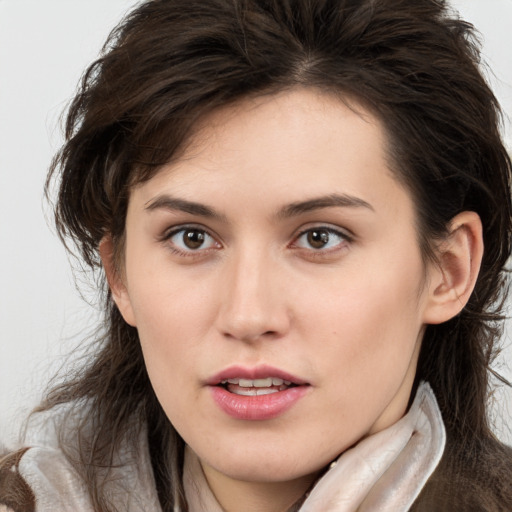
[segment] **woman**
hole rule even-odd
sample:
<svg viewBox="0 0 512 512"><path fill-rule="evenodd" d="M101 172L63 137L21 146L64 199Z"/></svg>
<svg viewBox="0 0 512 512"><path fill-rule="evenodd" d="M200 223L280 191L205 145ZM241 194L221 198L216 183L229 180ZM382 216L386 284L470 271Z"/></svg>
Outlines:
<svg viewBox="0 0 512 512"><path fill-rule="evenodd" d="M442 1L153 0L142 4L113 32L100 59L89 68L67 117L65 145L55 160L49 177L59 179L56 223L66 245L75 244L85 262L106 280L104 329L91 362L71 380L53 391L35 414L22 450L3 457L0 502L9 510L189 510L193 511L508 510L512 507L511 453L494 438L486 417L489 365L499 333L511 232L510 162L498 134L498 105L478 69L478 53L469 24L449 17Z"/></svg>

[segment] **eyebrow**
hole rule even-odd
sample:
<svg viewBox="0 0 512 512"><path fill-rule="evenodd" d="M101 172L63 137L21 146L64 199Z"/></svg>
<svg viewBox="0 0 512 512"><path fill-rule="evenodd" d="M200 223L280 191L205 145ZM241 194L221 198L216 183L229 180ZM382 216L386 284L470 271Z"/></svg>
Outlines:
<svg viewBox="0 0 512 512"><path fill-rule="evenodd" d="M179 211L193 215L220 220L226 220L224 215L220 214L210 207L203 204L178 198L167 195L160 195L146 203L145 210L152 211L159 209Z"/></svg>
<svg viewBox="0 0 512 512"><path fill-rule="evenodd" d="M375 211L371 204L360 198L346 194L330 194L330 195L318 197L303 201L292 203L286 206L278 212L277 217L282 218L287 218L300 215L306 213L319 209L335 207L364 208Z"/></svg>
<svg viewBox="0 0 512 512"><path fill-rule="evenodd" d="M360 198L346 194L331 194L329 195L291 203L278 211L276 217L279 218L289 218L320 209L335 207L364 208L374 211L374 208L367 202ZM173 211L174 210L190 214L218 220L226 221L226 217L210 207L200 203L174 197L164 194L150 200L145 204L145 210L150 211L161 209Z"/></svg>

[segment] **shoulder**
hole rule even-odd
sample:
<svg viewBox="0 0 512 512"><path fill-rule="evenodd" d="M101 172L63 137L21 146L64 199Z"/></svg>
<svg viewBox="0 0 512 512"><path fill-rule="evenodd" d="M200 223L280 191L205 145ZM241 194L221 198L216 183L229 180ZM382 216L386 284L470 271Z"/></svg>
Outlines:
<svg viewBox="0 0 512 512"><path fill-rule="evenodd" d="M454 510L477 512L510 512L512 508L512 448L503 444L492 438L487 438L471 447L458 446L454 443L448 443L443 459L418 498L411 511L417 512L446 512Z"/></svg>
<svg viewBox="0 0 512 512"><path fill-rule="evenodd" d="M38 511L71 510L92 511L89 506L86 492L79 477L61 452L51 447L35 446L18 450L5 455L0 461L0 505L4 505L8 510L28 512L36 511L36 505Z"/></svg>
<svg viewBox="0 0 512 512"><path fill-rule="evenodd" d="M59 435L57 427L66 411L58 408L50 413L35 414L29 423L23 443L24 447L17 450L5 453L0 453L0 512L9 511L19 512L66 510L92 511L88 504L87 493L79 476L59 446Z"/></svg>
<svg viewBox="0 0 512 512"><path fill-rule="evenodd" d="M121 442L119 448L105 464L92 466L82 461L89 460L90 453L85 451L95 440L94 431L89 408L80 404L73 403L33 415L23 441L25 448L0 456L0 512L53 512L57 510L64 512L95 512L94 499L111 503L111 509L129 512L137 512L160 509L158 498L154 481L145 426L130 432L130 436Z"/></svg>
<svg viewBox="0 0 512 512"><path fill-rule="evenodd" d="M26 448L0 457L0 512L9 511L31 511L35 510L35 497L33 492L27 483L19 473L19 463L26 451Z"/></svg>

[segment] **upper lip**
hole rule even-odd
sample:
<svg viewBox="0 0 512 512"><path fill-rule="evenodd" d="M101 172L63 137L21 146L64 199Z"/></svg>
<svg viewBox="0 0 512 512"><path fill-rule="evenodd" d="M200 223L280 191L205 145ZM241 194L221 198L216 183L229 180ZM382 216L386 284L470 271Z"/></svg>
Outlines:
<svg viewBox="0 0 512 512"><path fill-rule="evenodd" d="M296 385L303 385L308 383L303 379L278 368L267 365L261 365L254 367L248 367L235 365L227 368L207 379L206 384L211 386L215 386L226 380L238 378L253 380L258 379L263 379L269 377L279 378L290 382Z"/></svg>

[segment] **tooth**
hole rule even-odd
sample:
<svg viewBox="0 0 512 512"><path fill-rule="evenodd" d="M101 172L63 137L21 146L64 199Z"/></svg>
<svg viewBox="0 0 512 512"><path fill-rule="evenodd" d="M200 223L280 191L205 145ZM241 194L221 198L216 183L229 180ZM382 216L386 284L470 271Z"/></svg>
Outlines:
<svg viewBox="0 0 512 512"><path fill-rule="evenodd" d="M235 378L224 380L223 379L222 384L227 384L227 383L239 386L245 388L249 388L253 387L260 388L267 388L273 386L287 386L291 385L291 382L280 378L272 377L266 377L268 378L256 379L252 380L252 379Z"/></svg>
<svg viewBox="0 0 512 512"><path fill-rule="evenodd" d="M239 395L246 396L254 396L258 393L256 389L252 387L248 388L249 387L244 388L240 387L237 389L232 391L232 393Z"/></svg>
<svg viewBox="0 0 512 512"><path fill-rule="evenodd" d="M271 377L267 377L269 378L261 379L257 379L253 381L253 386L259 388L268 387L272 386L272 382L273 382Z"/></svg>
<svg viewBox="0 0 512 512"><path fill-rule="evenodd" d="M256 395L265 395L269 394L276 393L279 391L273 388L261 388L256 390Z"/></svg>

